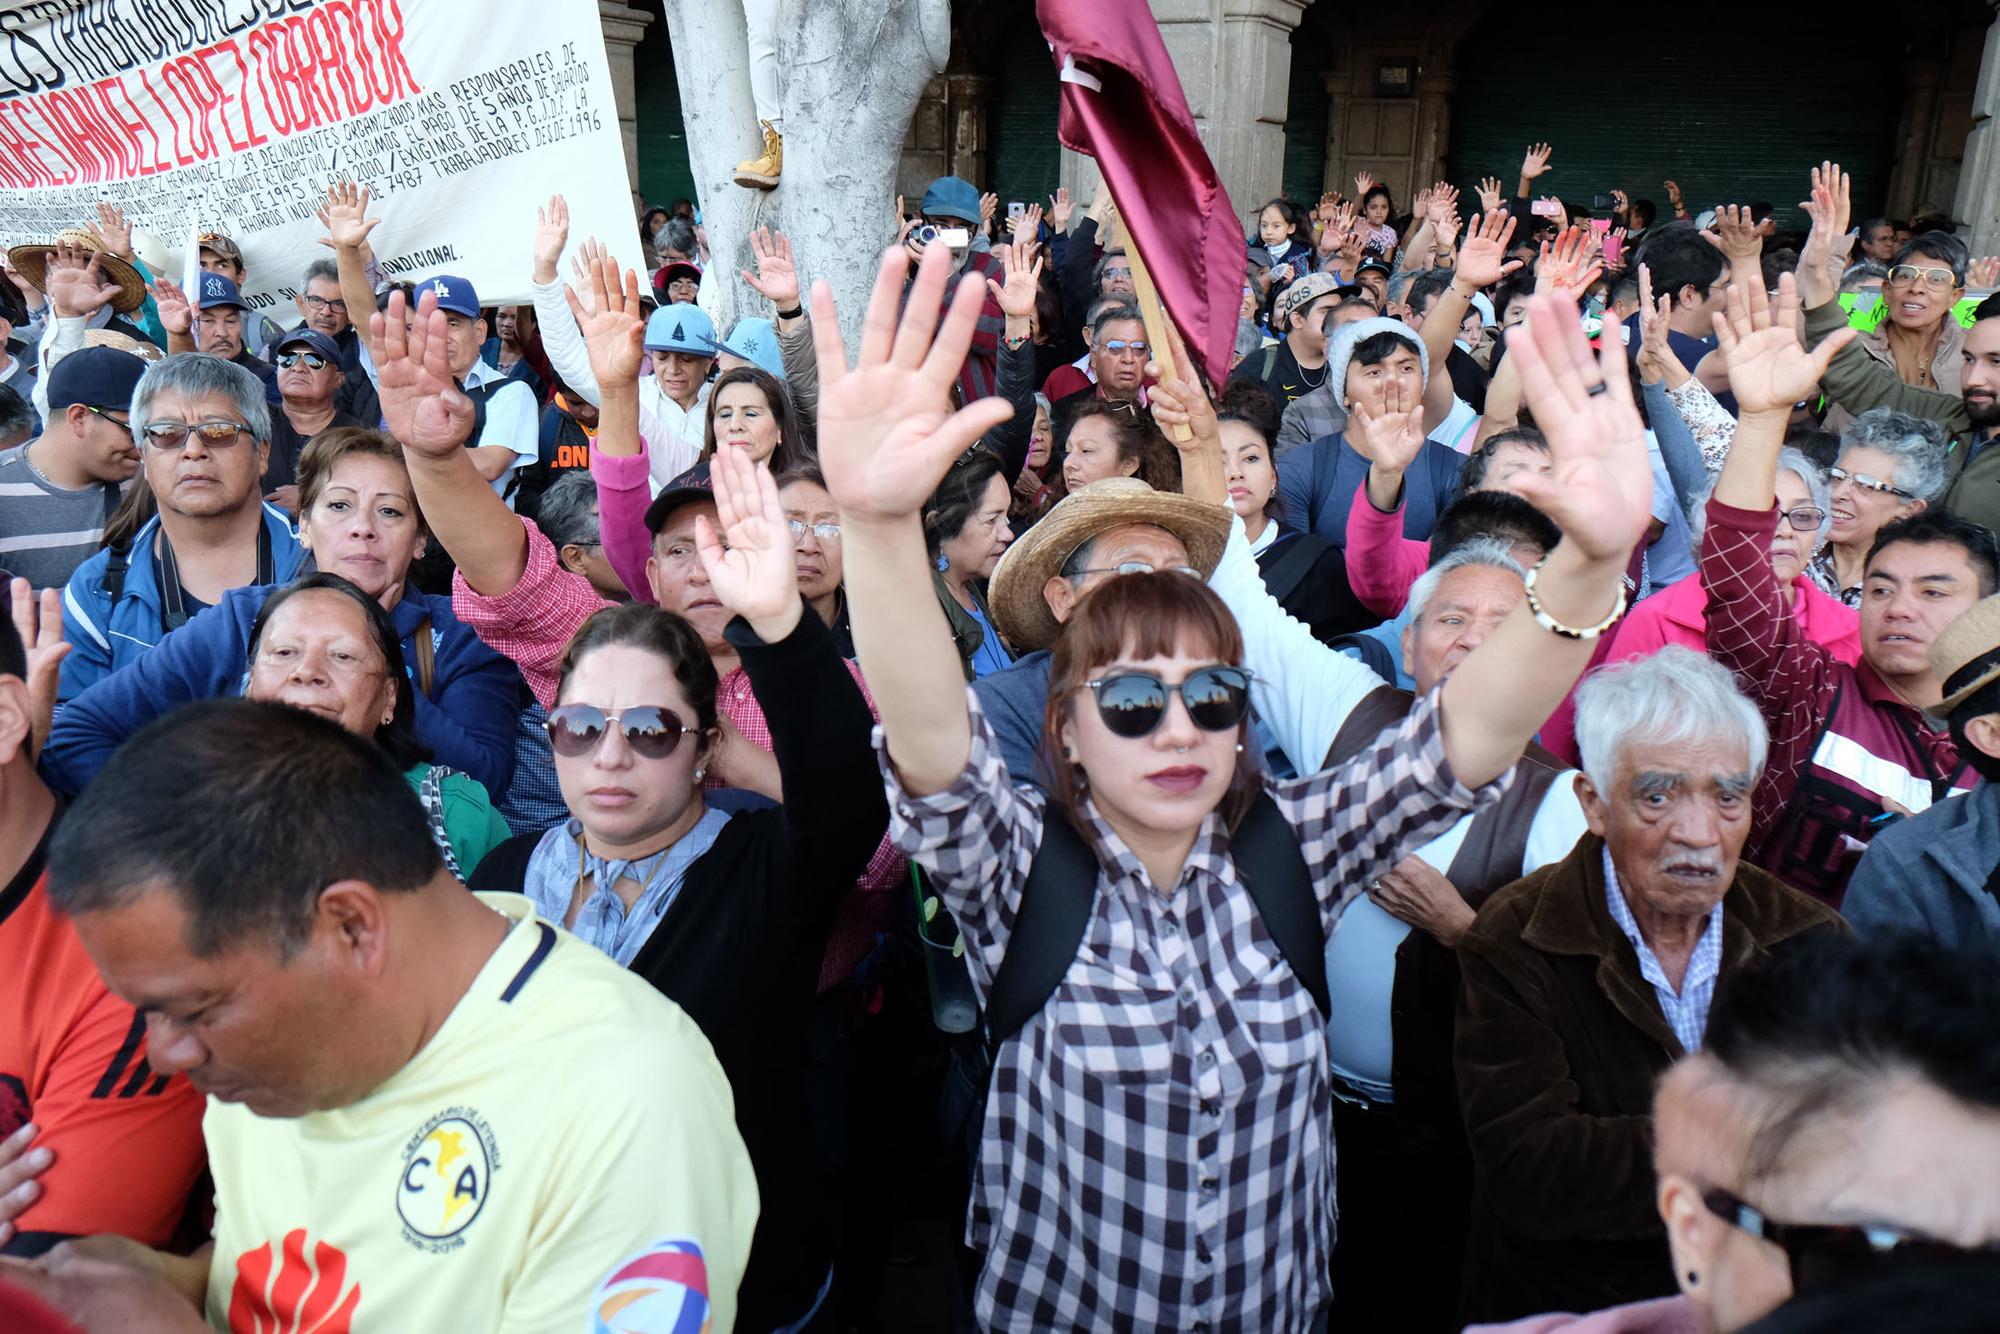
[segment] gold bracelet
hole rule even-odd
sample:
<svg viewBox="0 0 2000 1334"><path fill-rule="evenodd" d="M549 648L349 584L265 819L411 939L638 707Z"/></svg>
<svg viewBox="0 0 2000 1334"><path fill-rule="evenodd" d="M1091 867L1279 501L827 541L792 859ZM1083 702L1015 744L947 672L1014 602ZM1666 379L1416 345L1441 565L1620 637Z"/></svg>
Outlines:
<svg viewBox="0 0 2000 1334"><path fill-rule="evenodd" d="M1619 620L1627 609L1627 593L1621 581L1617 602L1609 614L1597 625L1581 629L1568 626L1557 621L1548 613L1535 592L1536 579L1547 560L1546 556L1528 571L1524 583L1525 600L1538 625L1563 638L1584 642L1594 641Z"/></svg>

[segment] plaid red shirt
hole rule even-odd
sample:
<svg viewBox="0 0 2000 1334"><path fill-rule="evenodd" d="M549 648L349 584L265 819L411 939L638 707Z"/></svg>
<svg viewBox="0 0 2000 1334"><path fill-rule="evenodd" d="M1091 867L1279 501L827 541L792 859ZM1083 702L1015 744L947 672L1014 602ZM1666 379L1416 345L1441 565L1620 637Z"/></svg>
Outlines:
<svg viewBox="0 0 2000 1334"><path fill-rule="evenodd" d="M507 593L491 597L472 591L460 572L453 575L453 609L461 621L497 652L515 662L537 700L546 708L554 708L562 657L567 644L590 614L614 604L600 596L586 578L561 567L553 544L531 520L521 518L528 540L527 560L520 582ZM905 884L906 865L885 834L830 938L821 979L822 991L845 979L874 946L875 936L893 913L891 894ZM773 749L771 733L745 673L738 667L720 678L716 709L751 743L768 752ZM880 716L858 666L851 660L846 664L875 718ZM712 779L703 781L705 789L723 786Z"/></svg>

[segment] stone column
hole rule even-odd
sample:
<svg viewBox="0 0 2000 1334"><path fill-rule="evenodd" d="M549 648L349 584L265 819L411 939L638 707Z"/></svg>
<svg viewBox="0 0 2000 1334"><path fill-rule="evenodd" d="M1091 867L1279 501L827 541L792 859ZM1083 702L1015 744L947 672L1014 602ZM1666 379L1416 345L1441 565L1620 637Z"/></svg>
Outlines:
<svg viewBox="0 0 2000 1334"><path fill-rule="evenodd" d="M1974 124L1967 137L1953 213L1970 231L1969 242L1974 255L2000 254L2000 119L2000 57L2000 20L1987 29L1974 100Z"/></svg>
<svg viewBox="0 0 2000 1334"><path fill-rule="evenodd" d="M635 50L653 16L650 12L630 7L621 0L599 0L600 20L623 146L635 218L644 202L639 187L638 151L635 94Z"/></svg>
<svg viewBox="0 0 2000 1334"><path fill-rule="evenodd" d="M1220 6L1216 81L1206 142L1241 222L1246 222L1265 199L1279 192L1283 180L1284 128L1287 117L1291 60L1290 35L1300 24L1307 0L1223 0Z"/></svg>

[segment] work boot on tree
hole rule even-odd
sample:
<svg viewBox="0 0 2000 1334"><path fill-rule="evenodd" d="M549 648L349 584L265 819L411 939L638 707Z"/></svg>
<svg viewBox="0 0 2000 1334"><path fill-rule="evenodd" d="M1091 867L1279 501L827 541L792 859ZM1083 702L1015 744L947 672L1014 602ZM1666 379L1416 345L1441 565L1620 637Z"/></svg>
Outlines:
<svg viewBox="0 0 2000 1334"><path fill-rule="evenodd" d="M783 140L781 134L767 121L760 121L764 142L762 154L756 158L739 164L735 173L735 183L746 188L771 189L777 185L783 166Z"/></svg>

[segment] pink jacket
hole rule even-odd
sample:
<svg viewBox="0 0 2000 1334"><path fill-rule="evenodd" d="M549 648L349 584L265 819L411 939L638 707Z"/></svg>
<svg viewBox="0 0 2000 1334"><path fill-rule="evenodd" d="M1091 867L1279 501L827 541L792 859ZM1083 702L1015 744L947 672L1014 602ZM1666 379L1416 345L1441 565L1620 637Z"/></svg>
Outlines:
<svg viewBox="0 0 2000 1334"><path fill-rule="evenodd" d="M1706 654L1706 593L1698 574L1692 574L1640 602L1617 628L1602 661L1617 662L1643 658L1670 644L1678 644ZM1826 646L1838 660L1853 665L1861 656L1858 613L1821 590L1802 574L1793 585L1799 591L1795 607L1799 628L1807 640ZM1546 722L1538 738L1543 747L1572 765L1579 762L1574 732L1573 693Z"/></svg>
<svg viewBox="0 0 2000 1334"><path fill-rule="evenodd" d="M1588 1314L1544 1314L1508 1323L1470 1326L1463 1334L1699 1334L1699 1325L1694 1308L1683 1295L1614 1307Z"/></svg>
<svg viewBox="0 0 2000 1334"><path fill-rule="evenodd" d="M1349 587L1364 607L1387 619L1402 613L1411 588L1429 566L1429 544L1403 536L1403 507L1400 503L1394 511L1384 514L1367 498L1364 480L1348 510L1344 553Z"/></svg>

